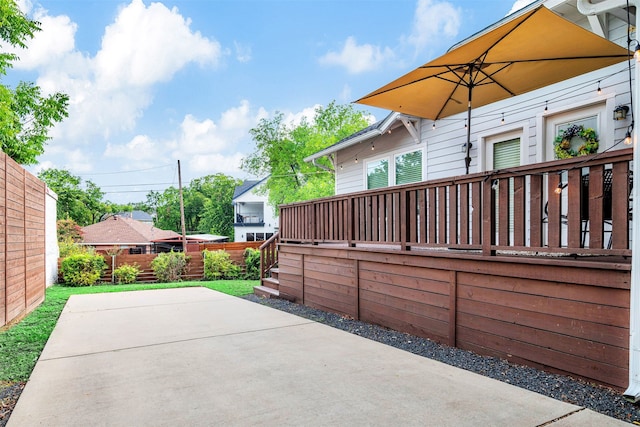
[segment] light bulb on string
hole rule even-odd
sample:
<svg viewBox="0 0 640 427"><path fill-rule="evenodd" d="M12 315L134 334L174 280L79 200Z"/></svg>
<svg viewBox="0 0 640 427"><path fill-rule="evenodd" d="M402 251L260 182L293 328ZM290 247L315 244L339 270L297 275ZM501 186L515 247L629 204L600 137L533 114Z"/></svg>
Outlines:
<svg viewBox="0 0 640 427"><path fill-rule="evenodd" d="M505 123L504 114L505 113L502 113L501 124L504 124Z"/></svg>
<svg viewBox="0 0 640 427"><path fill-rule="evenodd" d="M600 95L602 94L602 90L600 86L600 80L598 80L597 94Z"/></svg>

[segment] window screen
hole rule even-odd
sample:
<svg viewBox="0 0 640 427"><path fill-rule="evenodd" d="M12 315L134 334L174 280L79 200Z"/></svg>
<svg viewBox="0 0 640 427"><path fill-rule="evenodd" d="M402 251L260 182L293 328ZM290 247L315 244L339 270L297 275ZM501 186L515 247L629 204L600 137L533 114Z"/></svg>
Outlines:
<svg viewBox="0 0 640 427"><path fill-rule="evenodd" d="M405 184L422 181L422 150L412 152L403 154L395 157L395 181L396 185Z"/></svg>
<svg viewBox="0 0 640 427"><path fill-rule="evenodd" d="M385 187L389 185L389 173L388 169L389 163L387 159L381 159L383 160L374 161L367 163L367 189L373 189Z"/></svg>
<svg viewBox="0 0 640 427"><path fill-rule="evenodd" d="M520 138L501 142L493 144L493 169L496 170L519 166L520 164Z"/></svg>

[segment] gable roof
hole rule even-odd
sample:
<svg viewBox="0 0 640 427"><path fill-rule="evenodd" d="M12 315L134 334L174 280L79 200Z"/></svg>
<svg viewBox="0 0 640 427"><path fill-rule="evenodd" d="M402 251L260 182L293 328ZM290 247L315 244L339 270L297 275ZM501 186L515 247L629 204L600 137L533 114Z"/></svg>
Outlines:
<svg viewBox="0 0 640 427"><path fill-rule="evenodd" d="M233 199L235 199L245 193L249 191L256 186L264 181L267 178L262 178L264 179L256 180L245 180L240 186L236 186L234 192Z"/></svg>
<svg viewBox="0 0 640 427"><path fill-rule="evenodd" d="M371 139L382 135L391 129L396 122L402 122L407 127L410 121L416 119L397 112L391 112L387 117L365 128L346 137L334 144L305 158L304 162L311 162L321 157L331 154L348 147ZM417 133L411 136L418 139Z"/></svg>
<svg viewBox="0 0 640 427"><path fill-rule="evenodd" d="M116 245L135 244L148 244L153 240L168 238L179 236L176 232L168 230L161 230L150 224L142 222L129 218L116 215L103 221L82 228L83 232L83 243L90 245L99 245L112 244Z"/></svg>

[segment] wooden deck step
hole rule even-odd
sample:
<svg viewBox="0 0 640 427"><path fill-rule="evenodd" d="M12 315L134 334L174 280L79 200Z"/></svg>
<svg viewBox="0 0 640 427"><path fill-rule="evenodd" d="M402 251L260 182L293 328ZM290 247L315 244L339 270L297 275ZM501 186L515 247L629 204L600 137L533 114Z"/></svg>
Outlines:
<svg viewBox="0 0 640 427"><path fill-rule="evenodd" d="M262 278L261 281L261 285L267 287L271 288L275 290L279 290L279 280L276 278L271 277L269 278Z"/></svg>
<svg viewBox="0 0 640 427"><path fill-rule="evenodd" d="M279 291L275 289L269 287L263 286L254 286L254 294L261 297L270 298L279 298Z"/></svg>
<svg viewBox="0 0 640 427"><path fill-rule="evenodd" d="M270 269L270 274L272 278L277 279L278 279L279 272L279 268L274 268Z"/></svg>

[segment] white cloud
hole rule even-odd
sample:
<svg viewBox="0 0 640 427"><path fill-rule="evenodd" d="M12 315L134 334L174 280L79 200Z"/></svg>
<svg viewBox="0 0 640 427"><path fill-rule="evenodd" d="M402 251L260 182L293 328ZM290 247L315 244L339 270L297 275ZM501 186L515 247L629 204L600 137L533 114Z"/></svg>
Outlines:
<svg viewBox="0 0 640 427"><path fill-rule="evenodd" d="M352 92L351 87L347 84L343 85L343 89L340 94L340 98L342 102L347 103L352 101Z"/></svg>
<svg viewBox="0 0 640 427"><path fill-rule="evenodd" d="M411 33L407 38L407 42L415 47L416 52L420 51L430 44L435 42L439 42L444 37L452 38L457 35L461 24L461 9L454 7L452 3L445 1L423 0L419 0L416 9Z"/></svg>
<svg viewBox="0 0 640 427"><path fill-rule="evenodd" d="M241 162L244 157L244 154L237 152L229 155L225 155L217 153L192 157L186 163L190 173L196 176L206 175L218 173L222 173L230 175L239 175Z"/></svg>
<svg viewBox="0 0 640 427"><path fill-rule="evenodd" d="M536 1L534 0L516 0L513 5L511 9L507 14L508 15L509 15Z"/></svg>
<svg viewBox="0 0 640 427"><path fill-rule="evenodd" d="M34 38L27 41L28 49L18 49L14 51L20 59L14 65L15 69L32 69L52 63L60 61L66 55L73 51L75 46L75 34L77 29L77 25L71 21L69 17L62 15L53 17L48 15L44 9L37 9L33 17L40 22L41 31L35 33ZM30 11L30 6L24 6L29 8Z"/></svg>
<svg viewBox="0 0 640 427"><path fill-rule="evenodd" d="M147 86L160 82L168 81L180 69L190 62L197 62L201 64L216 64L221 55L221 47L219 43L205 38L198 32L192 32L189 27L191 22L180 15L177 8L169 9L161 3L153 3L146 7L141 0L133 0L129 5L121 9L114 23L108 26L103 37L101 49L95 57L97 80L100 84L108 88L127 86Z"/></svg>
<svg viewBox="0 0 640 427"><path fill-rule="evenodd" d="M350 74L357 74L379 68L382 64L391 60L394 58L393 51L387 47L383 48L369 44L365 44L359 45L354 37L348 37L344 44L341 51L337 52L329 52L319 59L319 62L324 65L343 66Z"/></svg>
<svg viewBox="0 0 640 427"><path fill-rule="evenodd" d="M138 161L158 159L158 144L154 142L146 135L136 135L130 142L120 145L108 143L104 155L106 157L128 159Z"/></svg>
<svg viewBox="0 0 640 427"><path fill-rule="evenodd" d="M242 44L238 42L234 42L234 45L236 53L236 58L239 62L244 63L249 62L252 58L252 50L250 46Z"/></svg>
<svg viewBox="0 0 640 427"><path fill-rule="evenodd" d="M189 20L180 15L177 8L169 9L161 3L153 3L146 7L141 0L134 0L120 9L113 23L105 28L100 50L93 56L75 49L75 37L77 25L66 15L52 16L43 8L33 11L33 17L42 23L42 30L28 44L28 50L20 53L22 59L16 66L40 71L37 83L45 93L64 92L70 96L69 117L55 128L51 134L56 139L64 139L67 145L94 143L96 135L106 139L119 132L132 130L143 113L153 103L153 89L156 84L171 80L175 73L192 63L210 66L216 66L223 54L219 43L191 30ZM24 9L31 10L31 5L25 2Z"/></svg>

